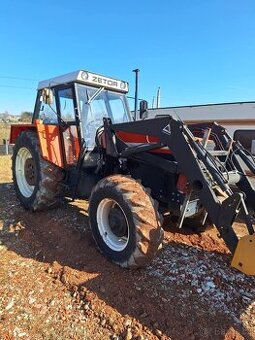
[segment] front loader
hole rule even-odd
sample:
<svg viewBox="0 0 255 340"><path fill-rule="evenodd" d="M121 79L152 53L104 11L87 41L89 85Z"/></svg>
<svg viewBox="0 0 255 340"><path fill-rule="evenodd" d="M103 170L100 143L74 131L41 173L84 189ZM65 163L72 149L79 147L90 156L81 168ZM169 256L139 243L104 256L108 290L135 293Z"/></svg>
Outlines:
<svg viewBox="0 0 255 340"><path fill-rule="evenodd" d="M187 223L195 228L200 228L209 220L216 228L233 255L232 266L249 275L255 275L255 238L253 220L255 185L255 163L252 155L230 137L225 129L216 123L185 125L178 117L168 116L145 120L132 121L125 95L129 89L126 82L98 75L85 71L78 71L70 74L44 81L39 83L37 100L32 124L11 126L11 142L15 144L13 156L13 176L16 193L25 208L33 211L51 208L58 205L64 197L89 199L89 220L92 234L101 253L111 261L124 267L133 268L144 266L155 256L161 244L164 233L162 226L164 214L169 214L172 222L181 229ZM242 218L247 230L247 235L239 239L233 227L236 217Z"/></svg>

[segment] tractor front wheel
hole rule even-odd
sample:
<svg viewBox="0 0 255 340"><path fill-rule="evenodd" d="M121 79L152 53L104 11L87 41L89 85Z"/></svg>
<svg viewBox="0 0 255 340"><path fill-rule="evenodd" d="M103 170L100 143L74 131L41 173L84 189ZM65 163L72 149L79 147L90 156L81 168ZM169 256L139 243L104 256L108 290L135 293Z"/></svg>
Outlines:
<svg viewBox="0 0 255 340"><path fill-rule="evenodd" d="M161 226L162 219L157 210L157 202L152 199L144 187L138 182L132 178L121 175L112 175L101 180L94 188L91 195L89 209L89 214L90 224L93 236L100 251L107 259L118 264L123 267L130 268L142 267L148 264L153 258L162 242L163 236L163 230Z"/></svg>

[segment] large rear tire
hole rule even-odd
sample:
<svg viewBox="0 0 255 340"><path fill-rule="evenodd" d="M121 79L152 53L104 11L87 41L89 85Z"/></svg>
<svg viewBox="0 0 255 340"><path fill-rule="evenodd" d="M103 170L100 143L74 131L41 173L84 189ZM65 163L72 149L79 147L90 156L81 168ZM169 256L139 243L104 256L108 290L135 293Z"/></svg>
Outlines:
<svg viewBox="0 0 255 340"><path fill-rule="evenodd" d="M16 141L13 151L12 164L13 180L16 193L22 205L27 209L34 211L43 210L57 206L61 201L61 188L60 184L64 175L62 169L61 169L46 161L40 156L40 147L36 132L26 131L20 134Z"/></svg>
<svg viewBox="0 0 255 340"><path fill-rule="evenodd" d="M147 190L138 182L132 178L121 175L112 175L101 180L94 188L90 197L89 214L90 224L93 236L100 251L107 259L123 267L130 268L142 267L148 264L152 260L161 244L163 238L164 232L161 227L162 219L157 209L157 202L151 198Z"/></svg>

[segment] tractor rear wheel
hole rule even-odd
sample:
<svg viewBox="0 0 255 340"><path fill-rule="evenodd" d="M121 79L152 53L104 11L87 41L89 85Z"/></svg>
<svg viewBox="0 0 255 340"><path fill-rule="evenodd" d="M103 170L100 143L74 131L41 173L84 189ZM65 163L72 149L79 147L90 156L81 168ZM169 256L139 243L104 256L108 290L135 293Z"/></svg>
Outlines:
<svg viewBox="0 0 255 340"><path fill-rule="evenodd" d="M142 267L148 264L153 258L161 244L164 233L161 227L162 219L157 210L157 202L151 198L146 189L138 182L132 178L121 175L113 175L100 180L93 190L90 198L89 213L90 224L93 236L100 251L107 259L118 264L123 267L130 268Z"/></svg>
<svg viewBox="0 0 255 340"><path fill-rule="evenodd" d="M21 203L25 208L33 211L42 210L57 206L61 200L61 189L60 184L63 178L63 171L57 167L42 159L40 155L40 147L36 132L26 131L20 134L16 141L13 151L12 164L13 180L16 193Z"/></svg>

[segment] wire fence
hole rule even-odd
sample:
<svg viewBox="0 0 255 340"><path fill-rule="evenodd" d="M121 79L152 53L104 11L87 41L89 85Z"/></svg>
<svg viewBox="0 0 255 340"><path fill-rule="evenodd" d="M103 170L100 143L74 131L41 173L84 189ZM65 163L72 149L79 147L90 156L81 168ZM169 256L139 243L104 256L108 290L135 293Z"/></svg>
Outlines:
<svg viewBox="0 0 255 340"><path fill-rule="evenodd" d="M5 144L1 145L0 146L0 155L12 155L13 151L13 145L11 145L7 142L9 141L5 142Z"/></svg>

